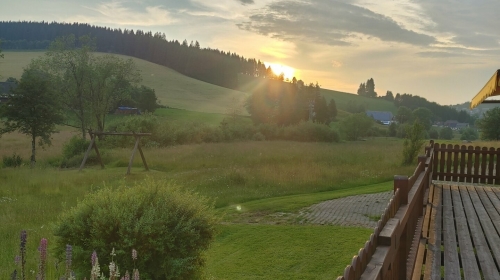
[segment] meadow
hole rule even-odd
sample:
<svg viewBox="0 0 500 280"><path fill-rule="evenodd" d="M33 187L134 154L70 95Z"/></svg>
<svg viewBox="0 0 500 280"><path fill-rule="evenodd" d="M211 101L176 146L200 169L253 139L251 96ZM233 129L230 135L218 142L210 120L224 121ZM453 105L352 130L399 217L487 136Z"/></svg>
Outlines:
<svg viewBox="0 0 500 280"><path fill-rule="evenodd" d="M303 143L283 141L269 142L241 142L171 146L166 148L143 149L151 171L145 172L137 156L130 176L124 176L131 149L102 149L112 161L102 170L95 166L89 166L82 172L72 169L60 169L49 166L49 161L60 156L62 144L77 132L61 127L61 132L54 135L53 145L38 153L37 169L25 167L0 169L0 194L1 224L0 233L3 249L0 253L0 279L7 279L14 267L13 259L18 250L20 230L27 229L29 236L29 252L35 252L41 237L52 239L52 226L61 212L73 206L87 194L104 187L130 186L148 176L158 180L167 180L210 198L224 220L217 238L207 255L206 278L211 279L277 279L330 278L340 274L345 266L372 232L368 229L326 226L299 225L293 221L277 224L264 217L275 212L296 212L302 208L324 200L364 193L386 191L392 188L391 181L393 174L410 174L412 167L400 167L401 141L389 138L376 138L365 141L329 144L325 143ZM0 156L9 156L15 151L26 160L29 149L29 139L23 135L9 134L3 136L0 145ZM36 259L33 255L27 262L32 268L36 266ZM57 276L57 271L51 266L48 276Z"/></svg>

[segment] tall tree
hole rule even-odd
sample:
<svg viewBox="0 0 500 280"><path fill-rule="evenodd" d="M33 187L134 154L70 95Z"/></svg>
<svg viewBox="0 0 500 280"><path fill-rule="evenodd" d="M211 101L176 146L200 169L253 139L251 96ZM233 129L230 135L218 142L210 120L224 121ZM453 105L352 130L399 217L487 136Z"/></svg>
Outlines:
<svg viewBox="0 0 500 280"><path fill-rule="evenodd" d="M336 108L336 103L334 99L331 99L328 105L328 109L331 121L335 120L338 113L337 106Z"/></svg>
<svg viewBox="0 0 500 280"><path fill-rule="evenodd" d="M104 131L106 115L113 109L116 108L120 101L125 100L130 98L130 92L131 86L137 84L140 80L140 75L132 60L123 60L115 56L109 55L99 57L93 56L90 61L91 69L91 74L87 83L89 89L88 102L94 121L94 123L97 127L98 131Z"/></svg>
<svg viewBox="0 0 500 280"><path fill-rule="evenodd" d="M385 99L391 102L395 101L394 100L394 96L392 92L393 91L389 91L389 90L386 92Z"/></svg>
<svg viewBox="0 0 500 280"><path fill-rule="evenodd" d="M429 130L432 124L432 120L433 118L432 113L429 109L421 107L418 108L414 110L413 110L412 114L415 119L416 120L420 121L420 123L424 126L425 130Z"/></svg>
<svg viewBox="0 0 500 280"><path fill-rule="evenodd" d="M34 167L36 160L36 142L38 138L38 145L51 144L50 137L55 131L55 125L61 122L63 118L62 112L58 97L51 84L49 74L39 69L33 63L24 70L18 86L13 91L7 105L3 107L1 116L6 119L3 127L0 131L1 134L14 131L18 131L31 137L31 145L32 149L31 160L31 166Z"/></svg>
<svg viewBox="0 0 500 280"><path fill-rule="evenodd" d="M65 37L61 37L55 40L51 45L48 52L37 63L47 71L51 73L54 78L55 87L60 91L60 95L64 97L62 100L65 105L77 118L82 135L82 139L86 137L86 130L90 117L90 113L88 109L88 100L89 92L88 81L91 80L92 72L90 62L95 41L87 36L81 37L78 41L73 34ZM79 49L76 45L80 45Z"/></svg>
<svg viewBox="0 0 500 280"><path fill-rule="evenodd" d="M366 96L369 97L377 97L377 93L375 91L375 84L373 78L371 78L367 80L366 85Z"/></svg>
<svg viewBox="0 0 500 280"><path fill-rule="evenodd" d="M357 94L361 96L366 96L366 87L365 83L361 83L357 91Z"/></svg>
<svg viewBox="0 0 500 280"><path fill-rule="evenodd" d="M401 124L402 124L414 121L413 120L413 115L411 109L405 106L400 106L398 109L398 110L395 117L397 122Z"/></svg>
<svg viewBox="0 0 500 280"><path fill-rule="evenodd" d="M500 107L496 107L487 111L486 111L482 119L479 119L476 124L480 131L480 135L481 139L486 140L500 140Z"/></svg>

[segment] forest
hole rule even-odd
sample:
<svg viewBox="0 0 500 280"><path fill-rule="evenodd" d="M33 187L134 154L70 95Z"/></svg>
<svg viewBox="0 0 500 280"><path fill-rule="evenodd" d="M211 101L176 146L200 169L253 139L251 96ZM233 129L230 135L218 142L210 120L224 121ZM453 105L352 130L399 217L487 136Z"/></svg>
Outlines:
<svg viewBox="0 0 500 280"><path fill-rule="evenodd" d="M210 83L232 89L238 89L238 74L245 74L257 77L268 77L275 74L260 61L245 58L235 53L209 48L201 48L198 41L192 42L173 40L169 41L164 33L145 32L141 30L115 29L90 25L85 23L30 22L22 21L17 22L4 21L0 23L0 31L1 49L6 50L22 50L47 49L52 41L59 37L74 34L76 38L86 35L94 37L97 43L96 52L113 53L131 56L142 59L171 68L187 76Z"/></svg>

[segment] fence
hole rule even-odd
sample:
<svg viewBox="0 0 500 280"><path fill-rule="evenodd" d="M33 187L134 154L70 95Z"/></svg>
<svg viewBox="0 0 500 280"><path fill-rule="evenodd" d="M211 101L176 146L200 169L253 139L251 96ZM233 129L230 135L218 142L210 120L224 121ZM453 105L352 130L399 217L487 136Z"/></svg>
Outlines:
<svg viewBox="0 0 500 280"><path fill-rule="evenodd" d="M433 147L434 149L434 157L433 180L456 182L462 182L500 185L500 148L496 149L493 148L466 146L439 144L435 143Z"/></svg>
<svg viewBox="0 0 500 280"><path fill-rule="evenodd" d="M381 279L406 279L412 275L415 264L416 243L419 239L414 236L420 236L424 206L424 198L431 181L432 166L435 162L434 155L434 144L431 140L430 146L426 147L426 156L420 156L418 165L412 177L400 176L394 176L394 194L389 203L369 240L352 260L351 264L346 267L343 276L339 276L336 280Z"/></svg>

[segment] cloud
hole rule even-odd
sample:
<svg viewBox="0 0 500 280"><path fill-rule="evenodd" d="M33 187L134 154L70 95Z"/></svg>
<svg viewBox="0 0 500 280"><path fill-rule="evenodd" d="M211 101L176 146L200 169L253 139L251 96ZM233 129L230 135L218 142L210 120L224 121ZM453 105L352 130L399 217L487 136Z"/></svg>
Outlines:
<svg viewBox="0 0 500 280"><path fill-rule="evenodd" d="M266 6L262 9L256 11L249 17L249 21L237 24L239 28L245 30L287 41L304 41L335 46L343 46L352 45L355 41L365 38L376 38L382 41L403 43L422 46L430 45L435 42L434 37L403 28L396 22L390 18L362 7L340 1L322 0L297 1L289 0L280 0Z"/></svg>
<svg viewBox="0 0 500 280"><path fill-rule="evenodd" d="M342 67L342 63L338 61L332 61L332 67L337 68L338 68Z"/></svg>
<svg viewBox="0 0 500 280"><path fill-rule="evenodd" d="M414 0L423 9L425 14L434 22L434 26L428 30L452 37L450 44L457 44L466 48L478 48L483 49L496 48L500 48L500 30L498 27L498 12L500 9L500 1L490 0L465 1L447 0L442 0L438 1L432 0Z"/></svg>
<svg viewBox="0 0 500 280"><path fill-rule="evenodd" d="M253 4L255 3L254 0L236 0L238 1L243 5Z"/></svg>
<svg viewBox="0 0 500 280"><path fill-rule="evenodd" d="M87 23L110 24L126 26L151 26L168 25L173 23L176 21L169 11L161 6L148 6L142 11L124 6L122 2L112 1L111 2L101 3L94 7L85 6L83 7L93 12L89 14L79 14L81 15L71 17L72 21L87 22Z"/></svg>

